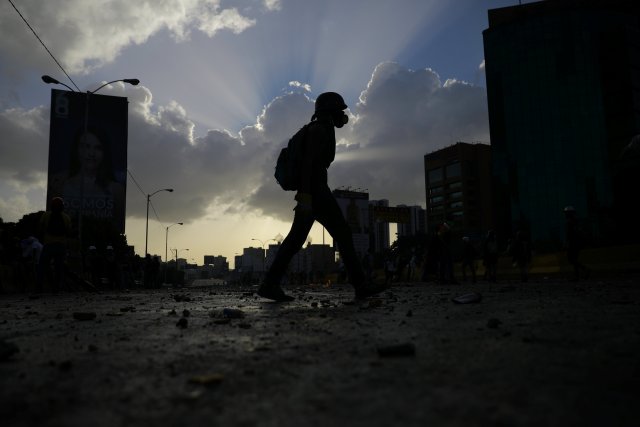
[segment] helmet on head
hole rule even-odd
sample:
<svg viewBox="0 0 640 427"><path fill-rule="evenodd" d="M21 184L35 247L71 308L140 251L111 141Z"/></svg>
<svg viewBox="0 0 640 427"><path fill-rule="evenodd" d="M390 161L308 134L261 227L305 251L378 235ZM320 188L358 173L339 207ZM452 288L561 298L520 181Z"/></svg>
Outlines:
<svg viewBox="0 0 640 427"><path fill-rule="evenodd" d="M332 112L345 110L347 107L342 96L335 92L326 92L319 95L316 100L315 105L315 113L322 112Z"/></svg>

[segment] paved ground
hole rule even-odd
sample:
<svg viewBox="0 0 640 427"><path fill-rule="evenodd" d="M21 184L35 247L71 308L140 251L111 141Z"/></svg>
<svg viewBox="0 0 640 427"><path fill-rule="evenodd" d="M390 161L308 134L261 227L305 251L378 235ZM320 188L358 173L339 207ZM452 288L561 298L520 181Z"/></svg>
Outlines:
<svg viewBox="0 0 640 427"><path fill-rule="evenodd" d="M295 289L296 302L276 305L256 298L251 289L216 288L91 294L83 293L38 296L16 295L0 296L0 417L3 426L335 426L501 425L510 426L576 425L640 425L640 287L634 278L615 278L576 283L553 281L446 286L400 283L379 298L353 304L348 287ZM454 304L452 297L478 291L483 300L470 304ZM241 309L244 318L225 318L223 308Z"/></svg>

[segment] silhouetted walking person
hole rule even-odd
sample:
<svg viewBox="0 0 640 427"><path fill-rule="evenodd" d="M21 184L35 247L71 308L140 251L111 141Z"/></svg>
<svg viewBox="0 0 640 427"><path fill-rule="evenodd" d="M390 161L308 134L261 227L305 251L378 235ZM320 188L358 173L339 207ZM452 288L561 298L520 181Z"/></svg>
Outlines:
<svg viewBox="0 0 640 427"><path fill-rule="evenodd" d="M463 281L467 281L467 269L469 269L471 273L472 283L476 283L476 267L475 260L477 256L477 252L474 245L468 236L463 237L462 260L461 268L463 277Z"/></svg>
<svg viewBox="0 0 640 427"><path fill-rule="evenodd" d="M588 278L590 271L579 259L580 252L583 248L585 243L585 238L584 233L580 226L577 218L575 209L571 206L566 206L564 210L566 221L565 225L566 229L566 246L568 262L574 267L574 276L573 280L579 281L581 272L584 278Z"/></svg>
<svg viewBox="0 0 640 427"><path fill-rule="evenodd" d="M43 247L38 266L37 285L38 292L41 290L45 275L48 275L51 263L53 260L54 269L53 280L51 283L52 291L56 293L62 284L64 276L64 266L67 248L67 240L71 233L71 218L64 211L64 202L62 198L58 197L54 197L51 201L50 210L44 213L41 218L39 224L41 232L43 235Z"/></svg>
<svg viewBox="0 0 640 427"><path fill-rule="evenodd" d="M356 298L365 298L381 291L382 287L367 286L365 275L353 245L351 230L344 218L340 209L327 184L327 169L334 160L336 145L334 127L341 128L347 123L348 118L344 111L347 107L342 97L334 92L327 92L318 96L315 105L315 112L310 123L306 126L300 154L300 173L297 179L296 205L293 223L290 231L280 247L270 268L258 292L259 296L281 302L292 301L293 297L286 295L279 284L292 257L301 249L313 224L317 220L327 229L337 244L350 281L354 288Z"/></svg>
<svg viewBox="0 0 640 427"><path fill-rule="evenodd" d="M528 273L532 255L531 243L528 234L525 230L518 230L511 244L510 253L512 256L513 263L518 267L520 273L521 281L526 283L528 280Z"/></svg>
<svg viewBox="0 0 640 427"><path fill-rule="evenodd" d="M489 281L496 282L497 278L498 250L496 234L494 230L489 230L483 242L483 263L485 268L484 279Z"/></svg>
<svg viewBox="0 0 640 427"><path fill-rule="evenodd" d="M438 279L440 284L458 284L454 277L453 264L453 260L451 252L451 231L449 226L446 222L441 224L438 231L438 235L440 246L439 254Z"/></svg>

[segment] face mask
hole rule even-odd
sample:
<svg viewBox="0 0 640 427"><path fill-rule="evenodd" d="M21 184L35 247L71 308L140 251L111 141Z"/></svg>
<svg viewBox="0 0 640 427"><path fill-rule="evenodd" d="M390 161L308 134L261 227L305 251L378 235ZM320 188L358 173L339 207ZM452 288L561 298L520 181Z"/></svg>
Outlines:
<svg viewBox="0 0 640 427"><path fill-rule="evenodd" d="M346 124L348 123L348 116L342 112L333 115L332 118L335 127L340 128L341 128Z"/></svg>

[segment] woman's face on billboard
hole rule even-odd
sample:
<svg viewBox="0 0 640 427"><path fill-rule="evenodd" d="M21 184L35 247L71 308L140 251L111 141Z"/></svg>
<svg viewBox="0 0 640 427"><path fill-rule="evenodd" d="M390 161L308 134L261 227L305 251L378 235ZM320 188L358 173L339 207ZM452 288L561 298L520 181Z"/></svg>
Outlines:
<svg viewBox="0 0 640 427"><path fill-rule="evenodd" d="M103 148L101 142L96 136L90 133L87 133L81 137L78 149L78 156L83 169L86 171L96 171L103 158Z"/></svg>

